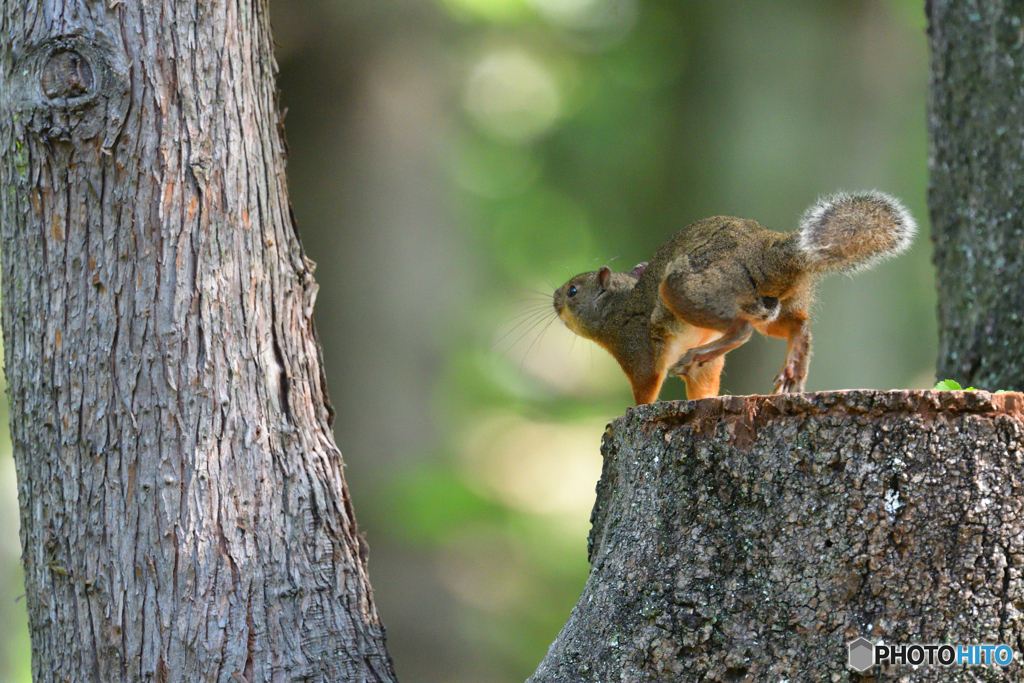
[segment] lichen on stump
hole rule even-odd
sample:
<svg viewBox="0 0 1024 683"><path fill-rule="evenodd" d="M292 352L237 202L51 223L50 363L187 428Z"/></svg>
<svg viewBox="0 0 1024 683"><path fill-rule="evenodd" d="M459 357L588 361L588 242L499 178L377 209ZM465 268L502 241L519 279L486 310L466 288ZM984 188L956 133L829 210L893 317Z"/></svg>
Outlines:
<svg viewBox="0 0 1024 683"><path fill-rule="evenodd" d="M530 682L607 681L865 681L846 667L847 642L861 635L888 643L1005 643L1017 653L1009 668L903 666L873 673L889 681L1019 681L1024 638L1021 571L1024 566L1022 434L1024 395L977 392L896 392L850 391L776 396L726 397L688 402L667 402L634 408L609 426L603 442L604 466L593 514L589 546L592 569L582 597Z"/></svg>

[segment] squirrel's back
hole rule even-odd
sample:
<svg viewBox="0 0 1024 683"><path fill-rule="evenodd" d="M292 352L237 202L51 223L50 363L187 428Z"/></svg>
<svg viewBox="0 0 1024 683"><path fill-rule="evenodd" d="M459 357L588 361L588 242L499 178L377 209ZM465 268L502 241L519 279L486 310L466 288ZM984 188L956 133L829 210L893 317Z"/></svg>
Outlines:
<svg viewBox="0 0 1024 683"><path fill-rule="evenodd" d="M692 324L715 329L742 313L750 321L771 321L784 307L806 308L812 296L813 284L819 274L859 270L907 249L917 228L908 211L893 197L875 191L854 194L840 193L824 198L808 209L795 232L781 233L770 230L751 220L726 216L711 217L689 225L671 237L655 255L629 300L636 312L654 310L658 319L657 302L671 292L671 307Z"/></svg>

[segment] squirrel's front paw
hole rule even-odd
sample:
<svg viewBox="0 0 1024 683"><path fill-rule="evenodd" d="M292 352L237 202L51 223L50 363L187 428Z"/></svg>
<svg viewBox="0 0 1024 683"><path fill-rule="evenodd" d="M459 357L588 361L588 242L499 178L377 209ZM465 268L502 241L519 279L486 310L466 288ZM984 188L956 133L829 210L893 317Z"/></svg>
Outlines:
<svg viewBox="0 0 1024 683"><path fill-rule="evenodd" d="M681 377L689 376L690 372L693 368L702 366L707 359L703 358L700 354L695 353L695 349L690 349L684 356L669 369L669 374Z"/></svg>
<svg viewBox="0 0 1024 683"><path fill-rule="evenodd" d="M772 394L803 392L805 388L805 372L801 372L802 368L796 363L787 363L779 374L774 378L774 388Z"/></svg>

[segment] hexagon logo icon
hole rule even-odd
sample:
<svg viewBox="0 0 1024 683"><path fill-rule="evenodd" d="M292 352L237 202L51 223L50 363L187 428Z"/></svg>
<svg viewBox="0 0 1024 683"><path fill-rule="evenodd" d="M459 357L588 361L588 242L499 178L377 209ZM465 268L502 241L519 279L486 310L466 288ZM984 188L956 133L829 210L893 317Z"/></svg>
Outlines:
<svg viewBox="0 0 1024 683"><path fill-rule="evenodd" d="M848 666L858 673L862 673L870 669L874 664L874 648L873 643L862 637L848 643L849 652L848 655Z"/></svg>

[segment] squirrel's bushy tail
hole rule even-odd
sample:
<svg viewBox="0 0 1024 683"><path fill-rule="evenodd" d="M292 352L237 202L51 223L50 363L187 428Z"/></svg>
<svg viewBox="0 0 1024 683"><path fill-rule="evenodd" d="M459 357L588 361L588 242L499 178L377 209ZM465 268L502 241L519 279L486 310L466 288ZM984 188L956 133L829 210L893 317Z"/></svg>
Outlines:
<svg viewBox="0 0 1024 683"><path fill-rule="evenodd" d="M795 236L798 250L811 270L821 272L852 271L867 268L882 260L897 255L909 247L916 232L916 224L908 210L895 198L877 191L857 193L837 193L820 200L805 211Z"/></svg>

